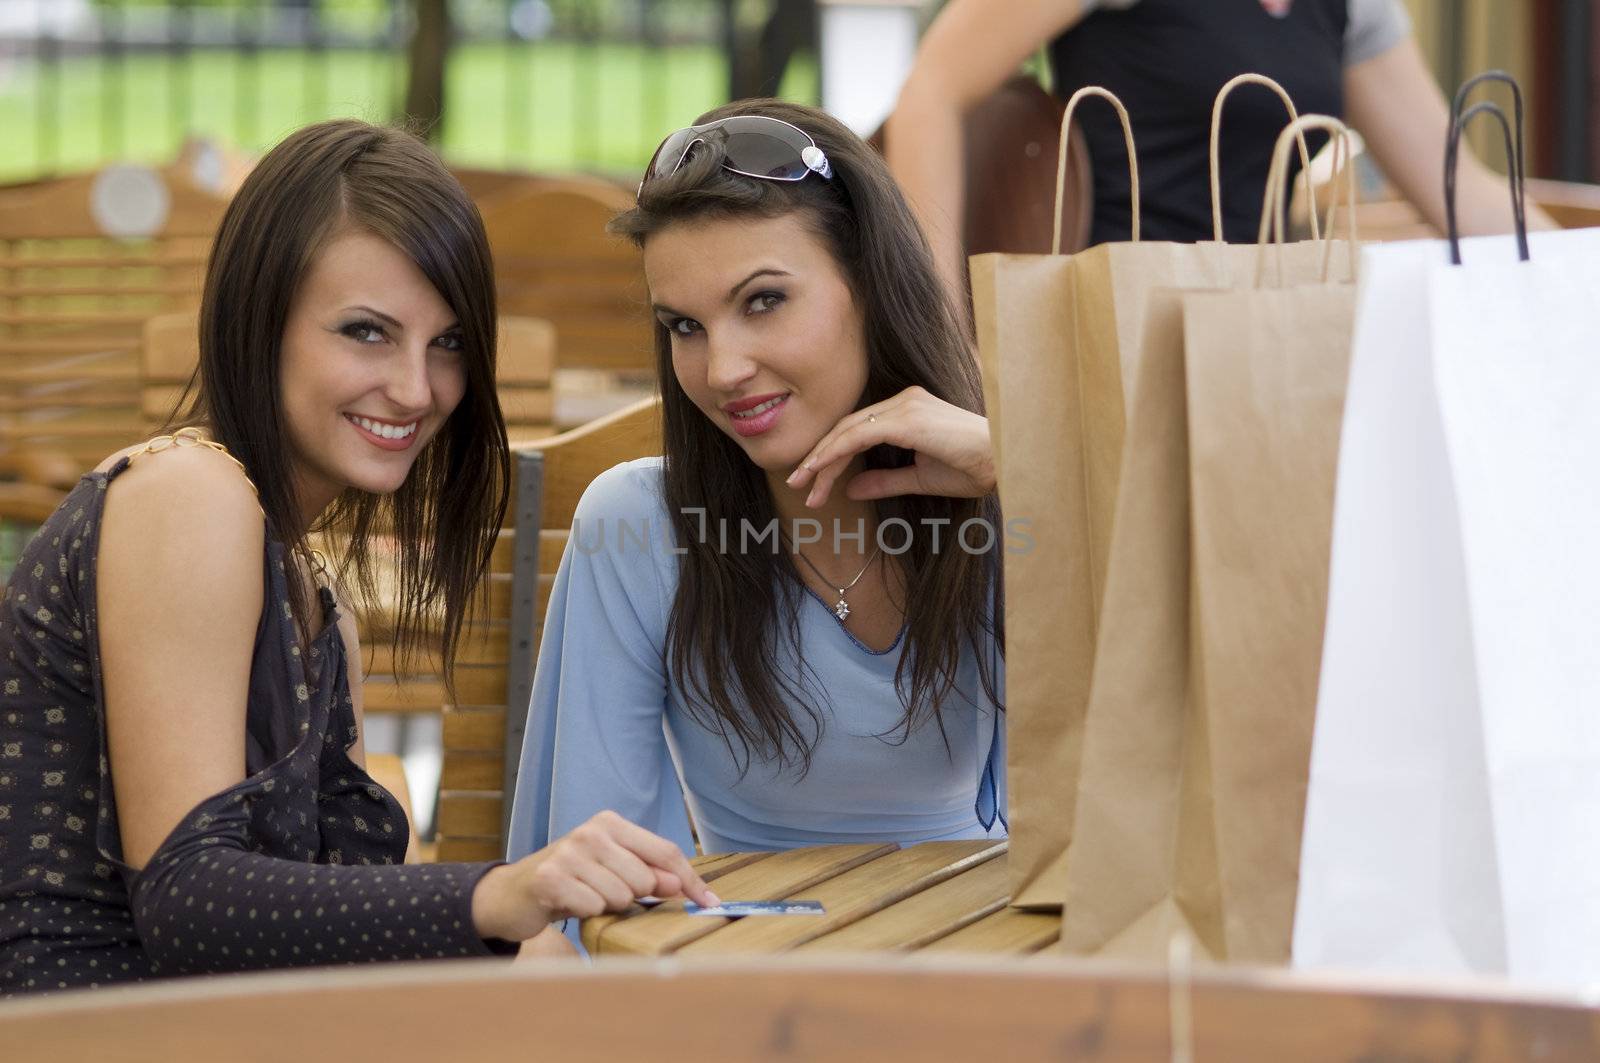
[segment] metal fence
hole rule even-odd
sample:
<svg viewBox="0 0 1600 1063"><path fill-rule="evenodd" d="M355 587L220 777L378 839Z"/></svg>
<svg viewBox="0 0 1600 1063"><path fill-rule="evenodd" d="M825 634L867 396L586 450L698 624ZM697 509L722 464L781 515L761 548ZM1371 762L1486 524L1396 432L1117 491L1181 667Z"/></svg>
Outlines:
<svg viewBox="0 0 1600 1063"><path fill-rule="evenodd" d="M256 153L305 122L345 114L382 122L400 116L416 5L410 0L0 0L0 182L84 169L115 159L157 162L172 158L187 137L203 136ZM729 98L733 54L788 0L449 0L450 30L442 122L434 134L443 154L457 164L512 169L629 171L640 166L662 132ZM804 53L789 64L781 86L784 96L815 102L816 61Z"/></svg>

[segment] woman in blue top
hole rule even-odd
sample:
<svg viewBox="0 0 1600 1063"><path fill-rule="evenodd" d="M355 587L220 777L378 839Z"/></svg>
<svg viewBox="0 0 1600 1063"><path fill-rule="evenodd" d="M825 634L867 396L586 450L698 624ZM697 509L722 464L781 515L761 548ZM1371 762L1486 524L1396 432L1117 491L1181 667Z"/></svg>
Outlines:
<svg viewBox="0 0 1600 1063"><path fill-rule="evenodd" d="M717 110L664 141L641 184L638 204L613 225L641 247L656 323L666 454L613 467L585 491L549 603L511 824L511 853L529 852L606 808L695 850L690 821L706 853L883 840L907 843L1004 834L1000 554L1005 545L978 372L920 230L882 161L858 138L822 111L771 101L746 101Z"/></svg>

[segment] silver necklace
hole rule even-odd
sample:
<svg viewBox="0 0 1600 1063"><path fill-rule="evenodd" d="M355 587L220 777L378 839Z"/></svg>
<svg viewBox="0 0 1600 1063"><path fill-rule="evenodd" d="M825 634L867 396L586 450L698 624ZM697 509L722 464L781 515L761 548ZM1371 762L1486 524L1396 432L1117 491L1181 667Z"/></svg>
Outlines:
<svg viewBox="0 0 1600 1063"><path fill-rule="evenodd" d="M835 588L839 598L832 608L833 613L841 622L847 619L851 611L845 594L854 587L864 576L876 559L882 548L880 543L875 549L862 569L847 585ZM793 553L797 556L826 584L831 587L833 583L824 573L791 542Z"/></svg>

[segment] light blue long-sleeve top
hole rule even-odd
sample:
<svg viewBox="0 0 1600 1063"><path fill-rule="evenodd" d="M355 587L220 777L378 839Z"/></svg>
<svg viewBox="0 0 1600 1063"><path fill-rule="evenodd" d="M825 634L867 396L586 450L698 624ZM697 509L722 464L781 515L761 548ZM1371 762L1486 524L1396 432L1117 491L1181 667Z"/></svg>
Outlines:
<svg viewBox="0 0 1600 1063"><path fill-rule="evenodd" d="M1004 716L983 693L975 650L964 649L955 692L941 709L949 748L932 721L904 734L903 708L893 682L904 636L885 652L873 652L853 637L821 598L809 593L802 599L799 649L828 696L808 690L823 721L807 773L754 757L743 775L722 738L692 718L665 661L668 616L676 588L679 561L664 498L661 457L620 464L595 479L578 503L573 531L552 589L534 683L509 832L508 855L513 860L542 847L607 808L695 853L688 816L692 815L704 853L782 849L819 844L892 841L904 844L1005 835ZM794 647L780 637L773 666L795 676ZM1003 661L990 645L996 684L1003 685Z"/></svg>

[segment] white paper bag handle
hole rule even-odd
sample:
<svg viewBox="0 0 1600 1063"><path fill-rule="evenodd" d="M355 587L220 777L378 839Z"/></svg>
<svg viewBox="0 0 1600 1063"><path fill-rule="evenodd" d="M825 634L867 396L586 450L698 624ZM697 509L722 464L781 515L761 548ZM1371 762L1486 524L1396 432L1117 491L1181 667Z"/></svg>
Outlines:
<svg viewBox="0 0 1600 1063"><path fill-rule="evenodd" d="M1258 238L1259 250L1256 285L1261 286L1264 277L1268 247L1281 247L1285 238L1283 214L1287 187L1288 152L1294 138L1309 130L1321 130L1330 133L1335 144L1334 169L1338 174L1342 159L1348 204L1349 280L1355 281L1357 264L1356 179L1354 169L1354 141L1351 132L1343 122L1329 115L1303 115L1289 123L1280 134L1275 145L1264 198ZM1337 193L1330 207L1326 227L1322 280L1328 280L1338 207ZM1279 285L1282 281L1281 254L1279 257Z"/></svg>
<svg viewBox="0 0 1600 1063"><path fill-rule="evenodd" d="M1236 88L1247 84L1263 86L1275 92L1284 104L1291 123L1300 117L1292 98L1279 82L1267 76L1256 73L1245 73L1233 78L1219 91L1213 106L1210 142L1210 185L1214 240L1221 243L1225 240L1223 223L1220 166L1220 140L1224 105L1228 97ZM1320 239L1319 222L1315 206L1310 155L1303 130L1298 138L1308 204L1310 205L1310 222L1312 239Z"/></svg>
<svg viewBox="0 0 1600 1063"><path fill-rule="evenodd" d="M1132 213L1131 238L1134 243L1140 241L1141 213L1139 172L1134 138L1129 117L1124 105L1116 95L1103 87L1088 86L1078 90L1069 100L1064 113L1061 126L1054 210L1054 223L1051 255L1061 254L1061 232L1068 153L1073 116L1079 103L1088 97L1097 96L1106 100L1113 106L1123 127L1129 163Z"/></svg>
<svg viewBox="0 0 1600 1063"><path fill-rule="evenodd" d="M1470 79L1461 86L1453 101L1445 155L1444 194L1448 235L1452 265L1461 265L1460 236L1457 218L1456 188L1461 138L1467 125L1479 114L1489 114L1496 118L1504 134L1514 223L1520 261L1530 261L1526 216L1524 121L1523 93L1517 81L1504 71L1492 70ZM1511 87L1515 120L1515 144L1512 128L1501 108L1492 102L1480 103L1462 113L1466 98L1473 88L1488 81L1500 81Z"/></svg>

